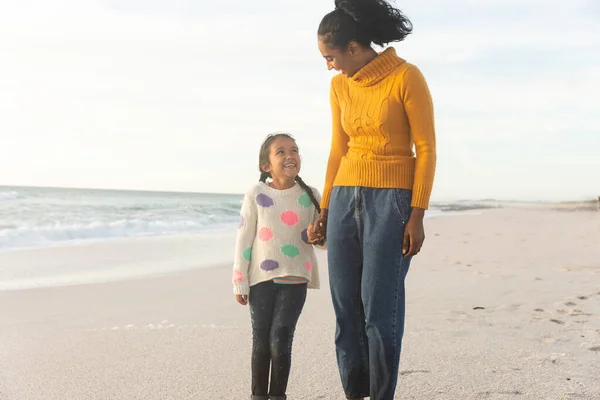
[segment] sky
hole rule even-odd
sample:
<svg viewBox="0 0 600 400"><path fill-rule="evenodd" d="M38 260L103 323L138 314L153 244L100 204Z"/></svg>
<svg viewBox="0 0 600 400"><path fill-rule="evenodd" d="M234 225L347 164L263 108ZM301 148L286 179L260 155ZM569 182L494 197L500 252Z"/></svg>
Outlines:
<svg viewBox="0 0 600 400"><path fill-rule="evenodd" d="M329 86L332 75L318 51L316 31L322 16L333 9L333 1L230 0L209 2L193 0L22 0L0 2L0 185L46 186L242 193L258 179L258 149L266 134L287 131L296 137L303 158L302 177L310 184L322 190L331 137ZM429 84L435 106L438 161L432 201L464 199L577 200L600 196L600 23L600 2L592 0L429 0L406 0L393 3L411 19L415 30L405 41L393 44L399 55L420 68Z"/></svg>

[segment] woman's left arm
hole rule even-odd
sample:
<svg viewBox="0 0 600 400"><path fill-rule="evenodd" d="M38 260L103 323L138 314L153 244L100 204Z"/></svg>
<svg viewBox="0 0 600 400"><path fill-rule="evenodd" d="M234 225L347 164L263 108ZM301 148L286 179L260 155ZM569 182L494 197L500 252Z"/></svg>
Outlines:
<svg viewBox="0 0 600 400"><path fill-rule="evenodd" d="M405 72L402 85L402 96L406 113L410 126L413 141L415 145L416 157L412 200L411 205L415 208L428 209L433 184L436 166L436 144L433 103L429 89L424 77L419 69L415 65L410 65Z"/></svg>
<svg viewBox="0 0 600 400"><path fill-rule="evenodd" d="M424 77L419 69L415 65L410 65L404 75L402 90L402 95L406 113L409 121L416 154L413 190L411 205L413 210L405 228L403 244L403 254L407 257L416 255L422 247L425 237L423 222L425 211L428 207L433 184L436 166L436 144L433 103L429 89Z"/></svg>

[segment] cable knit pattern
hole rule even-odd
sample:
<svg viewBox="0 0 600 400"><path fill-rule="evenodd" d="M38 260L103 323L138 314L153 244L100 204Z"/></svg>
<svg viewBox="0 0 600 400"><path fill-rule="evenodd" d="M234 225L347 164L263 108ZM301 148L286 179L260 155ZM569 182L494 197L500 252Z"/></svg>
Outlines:
<svg viewBox="0 0 600 400"><path fill-rule="evenodd" d="M397 56L394 47L389 47L350 78L340 73L332 79L330 94L332 117L332 142L321 204L322 208L328 208L333 186L360 186L376 188L400 188L413 190L411 206L427 209L433 185L436 163L436 151L433 104L426 81L418 68Z"/></svg>
<svg viewBox="0 0 600 400"><path fill-rule="evenodd" d="M265 281L286 277L304 278L308 283L308 288L316 289L320 287L318 264L313 245L308 244L307 227L319 217L316 209L301 186L297 184L290 189L277 190L260 181L246 193L242 205L238 233L236 242L233 272L234 294L249 294L249 287ZM311 187L318 202L320 199L319 191Z"/></svg>

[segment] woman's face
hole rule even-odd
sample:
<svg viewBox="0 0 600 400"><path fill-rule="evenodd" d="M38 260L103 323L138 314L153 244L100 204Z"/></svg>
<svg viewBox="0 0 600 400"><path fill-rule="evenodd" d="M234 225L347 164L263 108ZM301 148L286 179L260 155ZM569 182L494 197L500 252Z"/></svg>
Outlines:
<svg viewBox="0 0 600 400"><path fill-rule="evenodd" d="M351 51L351 47L350 45L346 51L331 47L325 42L319 38L318 43L318 48L326 62L327 70L335 70L341 72L350 77L356 73L358 69L354 64L356 64L355 59Z"/></svg>

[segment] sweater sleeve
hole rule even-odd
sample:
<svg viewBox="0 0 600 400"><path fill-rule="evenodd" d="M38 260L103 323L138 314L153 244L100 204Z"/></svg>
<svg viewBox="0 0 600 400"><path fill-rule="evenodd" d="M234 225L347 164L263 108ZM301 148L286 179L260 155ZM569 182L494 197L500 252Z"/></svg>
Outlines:
<svg viewBox="0 0 600 400"><path fill-rule="evenodd" d="M419 69L415 65L410 65L405 72L402 87L402 96L407 117L409 121L413 141L415 145L416 158L412 199L411 206L426 209L428 208L433 185L436 166L436 144L433 103L429 89L424 77Z"/></svg>
<svg viewBox="0 0 600 400"><path fill-rule="evenodd" d="M252 247L255 239L257 227L257 209L253 199L250 194L246 194L243 201L240 214L240 220L235 247L233 274L232 280L234 294L246 295L249 294L249 287L248 274L252 251Z"/></svg>
<svg viewBox="0 0 600 400"><path fill-rule="evenodd" d="M326 209L328 208L333 186L341 161L342 157L346 155L348 150L348 142L349 138L342 126L341 119L341 111L337 95L334 84L336 78L332 79L330 90L330 99L332 122L332 136L330 153L326 172L325 183L323 193L323 197L321 201L321 207Z"/></svg>

